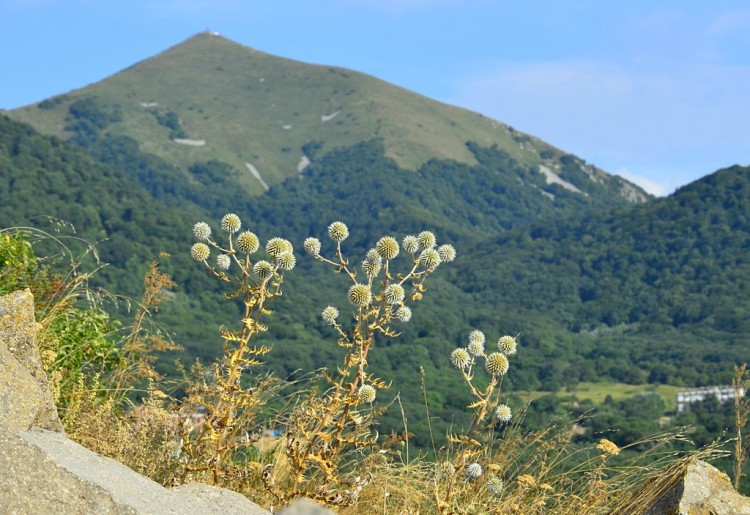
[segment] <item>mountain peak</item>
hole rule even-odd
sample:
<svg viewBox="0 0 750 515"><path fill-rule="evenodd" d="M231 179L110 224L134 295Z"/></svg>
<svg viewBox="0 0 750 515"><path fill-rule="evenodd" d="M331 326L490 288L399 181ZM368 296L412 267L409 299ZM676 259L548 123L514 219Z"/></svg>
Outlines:
<svg viewBox="0 0 750 515"><path fill-rule="evenodd" d="M484 147L496 147L520 164L544 174L550 182L585 191L575 180L617 182L623 185L623 195L635 201L647 198L640 189L586 164L578 178L559 178L565 154L547 143L477 113L441 103L362 73L336 67L308 64L267 54L240 44L211 31L199 33L153 57L140 62L100 82L44 102L10 112L11 117L30 123L42 132L67 139L74 135L70 128L71 106L87 98L88 108L118 115L93 117L110 120L101 133L127 136L139 142L143 151L157 155L186 169L198 162L219 161L233 168L250 194L263 194L269 186L300 173L313 158L313 150L320 156L333 149L375 139L381 140L387 156L404 168L414 170L432 159L451 160L471 165L477 163L475 152L466 147L468 141Z"/></svg>

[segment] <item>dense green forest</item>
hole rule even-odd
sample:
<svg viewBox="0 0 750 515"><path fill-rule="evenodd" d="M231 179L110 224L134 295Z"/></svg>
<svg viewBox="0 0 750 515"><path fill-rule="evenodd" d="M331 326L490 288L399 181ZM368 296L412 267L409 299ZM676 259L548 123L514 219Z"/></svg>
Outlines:
<svg viewBox="0 0 750 515"><path fill-rule="evenodd" d="M76 225L76 235L96 243L102 261L109 264L97 273L94 281L115 293L138 297L146 264L162 250L173 255L162 264L178 283L173 302L165 303L157 318L183 347L182 361L207 360L219 354L218 325L238 323L239 307L224 298L220 285L204 274L189 257L192 224L204 220L216 229L223 213L235 212L264 241L273 236L287 237L296 246L298 266L289 275L266 337L275 350L267 356L268 366L284 378L334 364L340 355L333 333L319 321L319 312L330 303L345 312L347 283L302 254L302 242L308 235L325 239L326 226L335 219L347 222L351 233L344 250L356 264L381 235L403 236L428 229L458 250L457 260L440 268L399 338L381 342L369 363L400 395L417 446L429 447L421 369L435 435L443 435L452 424L461 424L469 398L449 360L450 351L465 343L470 329L482 329L492 341L505 334L519 334L520 349L503 386L507 392L554 391L585 381L653 382L690 386L728 383L734 363L746 361L748 267L748 168L724 169L665 198L633 207L613 192L583 195L545 181L541 174L514 161L502 150L469 144L477 165L432 160L413 172L401 169L375 140L317 155L314 141L306 148L313 161L300 177L289 178L258 198L243 195L236 169L218 161L198 162L184 170L143 151L134 139L102 133L118 112L80 104L70 112L69 126L80 148L40 135L29 127L0 116L0 222L2 226L34 225L50 231L58 228L39 216L49 215ZM626 402L594 407L590 437L617 420L633 436L657 427L655 414L666 409L653 399L653 409L639 411ZM551 395L529 407L529 425L572 413L568 403ZM583 163L570 156L560 175L573 182ZM384 430L403 427L401 413L393 407L383 420ZM161 361L163 371L172 371L172 354ZM521 408L521 398L513 399L513 408Z"/></svg>

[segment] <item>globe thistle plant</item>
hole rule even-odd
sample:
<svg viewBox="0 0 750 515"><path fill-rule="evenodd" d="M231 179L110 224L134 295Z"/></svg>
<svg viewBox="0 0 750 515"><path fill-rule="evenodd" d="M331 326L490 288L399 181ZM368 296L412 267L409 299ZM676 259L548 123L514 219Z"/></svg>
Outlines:
<svg viewBox="0 0 750 515"><path fill-rule="evenodd" d="M507 335L502 337L498 340L497 345L499 351L508 356L516 354L517 350L517 343L515 338Z"/></svg>
<svg viewBox="0 0 750 515"><path fill-rule="evenodd" d="M366 255L365 260L375 264L382 265L382 261L383 259L377 248L369 249Z"/></svg>
<svg viewBox="0 0 750 515"><path fill-rule="evenodd" d="M504 354L497 352L498 353L493 353L487 356L485 365L487 372L493 375L503 375L507 373L509 366L509 362L507 358Z"/></svg>
<svg viewBox="0 0 750 515"><path fill-rule="evenodd" d="M205 244L200 242L194 244L191 248L191 257L197 261L206 261L210 255L210 251L209 247Z"/></svg>
<svg viewBox="0 0 750 515"><path fill-rule="evenodd" d="M481 341L470 341L467 347L468 352L473 356L480 356L484 354L484 343Z"/></svg>
<svg viewBox="0 0 750 515"><path fill-rule="evenodd" d="M481 465L475 462L470 464L466 468L466 474L469 479L476 479L481 476L483 471Z"/></svg>
<svg viewBox="0 0 750 515"><path fill-rule="evenodd" d="M438 247L437 251L442 263L447 263L451 262L455 259L456 255L456 250L451 244L445 244Z"/></svg>
<svg viewBox="0 0 750 515"><path fill-rule="evenodd" d="M485 333L480 330L472 330L469 334L468 339L470 343L479 343L483 345L486 341L486 337Z"/></svg>
<svg viewBox="0 0 750 515"><path fill-rule="evenodd" d="M360 402L365 403L370 403L374 401L376 396L376 391L374 387L368 384L365 384L360 387L358 391L358 398Z"/></svg>
<svg viewBox="0 0 750 515"><path fill-rule="evenodd" d="M362 262L362 270L370 279L376 277L382 269L382 265L380 261L372 261L367 259Z"/></svg>
<svg viewBox="0 0 750 515"><path fill-rule="evenodd" d="M282 254L287 253L291 253L293 250L292 244L288 240L281 238L276 237L269 240L266 244L266 251L270 257L275 259Z"/></svg>
<svg viewBox="0 0 750 515"><path fill-rule="evenodd" d="M376 249L381 258L385 260L391 260L395 258L398 254L400 249L397 241L395 238L388 236L382 238L378 241L376 245Z"/></svg>
<svg viewBox="0 0 750 515"><path fill-rule="evenodd" d="M224 216L221 221L221 226L222 230L231 234L236 232L240 230L241 225L241 221L238 215L231 213Z"/></svg>
<svg viewBox="0 0 750 515"><path fill-rule="evenodd" d="M275 263L261 260L253 263L250 256L260 248L259 238L251 231L240 232L242 223L238 215L230 213L222 217L220 225L226 239L225 244L213 239L210 226L202 221L193 226L193 236L199 241L191 246L190 253L193 258L202 263L209 274L232 286L233 290L225 297L243 302L244 311L239 329L222 328L220 333L223 341L224 356L216 363L211 371L212 381L207 381L197 390L191 391L187 398L192 402L207 405L209 413L207 423L196 426L184 426L180 438L181 468L176 477L177 481L185 481L187 477L209 474L214 484L224 482L228 475L232 481L236 479L236 463L246 451L246 442L239 443L235 428L247 425L267 400L262 388L252 389L245 387L241 379L244 370L262 363L258 358L270 351L269 347L251 342L255 336L268 329L261 319L273 313L268 307L280 294L284 273L294 268L295 260L291 243L281 238L272 238L268 244L269 252ZM207 262L212 252L211 248L217 252L213 266Z"/></svg>
<svg viewBox="0 0 750 515"><path fill-rule="evenodd" d="M326 324L330 325L334 325L339 315L339 310L332 306L328 306L321 312L321 317Z"/></svg>
<svg viewBox="0 0 750 515"><path fill-rule="evenodd" d="M496 407L495 413L495 418L502 423L509 423L512 419L512 412L510 407L506 404L501 404Z"/></svg>
<svg viewBox="0 0 750 515"><path fill-rule="evenodd" d="M364 284L357 283L350 287L348 294L348 299L351 304L357 307L365 307L372 301L372 293L370 287Z"/></svg>
<svg viewBox="0 0 750 515"><path fill-rule="evenodd" d="M253 267L253 273L261 280L266 280L273 276L274 272L274 266L267 261L261 260L256 263Z"/></svg>
<svg viewBox="0 0 750 515"><path fill-rule="evenodd" d="M436 238L434 234L430 231L421 231L417 237L418 242L421 249L431 249L435 247L436 243Z"/></svg>
<svg viewBox="0 0 750 515"><path fill-rule="evenodd" d="M419 249L419 242L416 236L408 235L403 238L402 242L402 246L405 252L414 255Z"/></svg>
<svg viewBox="0 0 750 515"><path fill-rule="evenodd" d="M394 316L398 321L406 323L411 320L412 314L412 309L407 306L401 306L394 312Z"/></svg>
<svg viewBox="0 0 750 515"><path fill-rule="evenodd" d="M472 330L469 334L469 342L467 348L455 349L451 355L451 362L458 368L474 399L468 407L474 411L473 419L464 435L449 435L449 439L456 446L446 452L449 460L455 463L458 470L463 470L468 479L475 479L482 475L482 468L479 462L470 463L471 458L480 455L488 455L487 449L496 439L495 432L498 428L498 424L508 424L512 419L512 411L508 405L499 402L500 388L504 375L508 372L509 366L508 354L501 352L494 352L488 355L484 354L485 334L479 330ZM447 506L453 501L453 497L465 487L454 476L438 483L435 493L435 498L438 505ZM479 367L474 367L475 361L484 359L484 367L489 377L488 384L480 387L473 382ZM493 476L486 481L487 489L494 497L502 494L503 482L499 477ZM503 342L501 349L515 351L515 340L504 337L499 340ZM490 464L490 470L497 472L492 467L497 464Z"/></svg>
<svg viewBox="0 0 750 515"><path fill-rule="evenodd" d="M470 365L471 361L471 357L469 353L466 349L462 348L458 348L451 352L451 362L455 367L460 369L464 369Z"/></svg>
<svg viewBox="0 0 750 515"><path fill-rule="evenodd" d="M496 476L493 476L488 479L487 484L487 489L490 494L496 497L502 496L504 485L504 481Z"/></svg>
<svg viewBox="0 0 750 515"><path fill-rule="evenodd" d="M384 297L387 304L393 305L397 305L402 303L405 296L405 292L403 287L400 284L395 283L388 285L384 291Z"/></svg>
<svg viewBox="0 0 750 515"><path fill-rule="evenodd" d="M200 241L207 241L210 237L212 232L210 227L207 223L203 222L199 222L194 225L193 229L193 233L196 239Z"/></svg>
<svg viewBox="0 0 750 515"><path fill-rule="evenodd" d="M328 227L328 234L331 239L337 242L340 242L346 239L349 235L349 231L347 226L343 222L337 221L332 223Z"/></svg>
<svg viewBox="0 0 750 515"><path fill-rule="evenodd" d="M441 261L438 252L432 248L429 248L422 251L419 258L419 262L423 267L429 271L433 271L440 265Z"/></svg>
<svg viewBox="0 0 750 515"><path fill-rule="evenodd" d="M387 384L368 371L368 354L373 350L376 338L395 338L399 333L391 327L393 323L410 321L412 314L411 304L420 300L425 290L425 280L434 270L440 258L435 248L434 235L424 230L423 241L432 251L421 263L419 241L414 235L404 239L405 250L411 259L409 268L399 274L394 260L402 250L399 241L392 236L383 236L367 253L360 267L353 268L343 251L341 242L350 235L344 222L336 221L328 226L328 236L338 243L334 255L330 257L321 254L320 242L315 238L305 240L305 251L316 260L331 267L350 281L347 296L349 303L355 307L351 315L353 322L349 328L340 320L338 310L328 305L321 314L321 319L338 333L338 345L347 350L342 364L323 375L331 386L319 397L311 399L300 417L293 417L289 425L287 440L287 454L294 484L293 494L310 493L301 486L308 478L316 478L314 498L320 499L337 480L338 457L342 456L347 447L366 448L375 444L378 433L371 430L372 418L378 410L361 410L357 406L374 401L378 389L387 388ZM472 360L464 348L466 364ZM273 491L273 485L266 484Z"/></svg>
<svg viewBox="0 0 750 515"><path fill-rule="evenodd" d="M295 267L296 263L296 258L292 252L284 252L276 257L275 262L280 270L284 270L286 271L291 270Z"/></svg>
<svg viewBox="0 0 750 515"><path fill-rule="evenodd" d="M219 254L216 259L216 268L222 271L227 271L230 267L231 263L231 259L228 255L224 254Z"/></svg>
<svg viewBox="0 0 750 515"><path fill-rule="evenodd" d="M257 251L260 245L258 237L253 232L249 231L245 231L238 235L236 242L236 247L238 251L247 254L251 254Z"/></svg>
<svg viewBox="0 0 750 515"><path fill-rule="evenodd" d="M321 247L321 243L319 239L314 237L309 237L304 240L303 246L306 253L311 256L315 257L320 255Z"/></svg>

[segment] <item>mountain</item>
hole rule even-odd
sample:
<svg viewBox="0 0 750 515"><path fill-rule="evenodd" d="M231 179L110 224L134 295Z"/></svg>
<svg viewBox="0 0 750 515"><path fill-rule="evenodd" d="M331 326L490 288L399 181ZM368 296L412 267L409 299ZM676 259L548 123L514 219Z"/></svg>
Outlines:
<svg viewBox="0 0 750 515"><path fill-rule="evenodd" d="M415 170L432 159L449 160L468 165L477 164L476 155L465 145L468 140L480 147L496 147L543 179L542 185L554 185L590 195L589 185L605 185L614 196L640 202L649 198L642 190L618 177L613 177L581 161L564 173L565 163L560 159L572 157L538 139L476 113L446 105L366 75L340 68L307 64L266 54L205 32L95 84L7 113L10 117L31 124L42 133L86 143L94 137L127 137L139 143L141 152L157 156L185 171L199 163L217 162L229 165L225 172L233 176L247 194L258 195L287 178L298 176L309 162L335 148L343 148L374 139L381 140L386 155L406 170Z"/></svg>

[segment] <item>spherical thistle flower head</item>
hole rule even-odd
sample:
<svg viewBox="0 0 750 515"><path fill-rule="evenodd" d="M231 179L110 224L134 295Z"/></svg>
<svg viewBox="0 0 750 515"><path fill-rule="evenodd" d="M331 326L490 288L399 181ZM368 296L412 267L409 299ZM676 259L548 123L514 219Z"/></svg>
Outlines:
<svg viewBox="0 0 750 515"><path fill-rule="evenodd" d="M511 336L506 335L498 339L497 346L500 351L506 355L512 355L516 354L517 350L517 343L515 338Z"/></svg>
<svg viewBox="0 0 750 515"><path fill-rule="evenodd" d="M412 316L412 310L407 306L400 306L394 313L394 317L399 321L404 323L409 322Z"/></svg>
<svg viewBox="0 0 750 515"><path fill-rule="evenodd" d="M370 278L377 276L382 269L382 265L380 261L376 262L368 260L362 261L362 269L365 274Z"/></svg>
<svg viewBox="0 0 750 515"><path fill-rule="evenodd" d="M241 225L241 221L238 215L231 213L224 216L221 221L221 227L223 231L230 233L234 233L240 230Z"/></svg>
<svg viewBox="0 0 750 515"><path fill-rule="evenodd" d="M279 269L287 271L291 270L295 267L296 263L296 258L292 252L284 252L276 257L275 262L278 265Z"/></svg>
<svg viewBox="0 0 750 515"><path fill-rule="evenodd" d="M269 240L266 245L266 250L269 256L273 258L277 258L279 256L284 253L291 253L293 250L293 246L288 240L281 238L276 237Z"/></svg>
<svg viewBox="0 0 750 515"><path fill-rule="evenodd" d="M480 341L470 341L467 347L469 353L474 356L481 356L484 352L485 348L484 347L484 343Z"/></svg>
<svg viewBox="0 0 750 515"><path fill-rule="evenodd" d="M502 479L501 479L496 476L493 476L488 479L487 484L487 489L490 493L492 495L497 497L501 495L504 487L504 483Z"/></svg>
<svg viewBox="0 0 750 515"><path fill-rule="evenodd" d="M343 222L337 221L332 223L328 227L328 234L331 239L335 241L340 242L347 238L349 235L349 231L347 226Z"/></svg>
<svg viewBox="0 0 750 515"><path fill-rule="evenodd" d="M348 299L351 304L357 307L362 307L366 306L371 302L372 298L372 294L371 290L369 286L363 284L357 283L352 286L349 290L348 295Z"/></svg>
<svg viewBox="0 0 750 515"><path fill-rule="evenodd" d="M404 299L405 295L404 288L399 284L395 283L387 286L384 292L384 296L386 303L392 305L396 305L402 303Z"/></svg>
<svg viewBox="0 0 750 515"><path fill-rule="evenodd" d="M339 315L339 310L332 306L328 306L321 312L321 317L326 324L330 325L334 324Z"/></svg>
<svg viewBox="0 0 750 515"><path fill-rule="evenodd" d="M486 337L484 333L480 330L472 330L469 334L468 339L470 343L477 342L483 344L485 343L486 339Z"/></svg>
<svg viewBox="0 0 750 515"><path fill-rule="evenodd" d="M372 248L366 253L365 260L374 263L378 263L376 264L382 265L382 258L377 249L376 248Z"/></svg>
<svg viewBox="0 0 750 515"><path fill-rule="evenodd" d="M421 231L417 237L419 245L421 249L431 249L435 247L436 243L436 239L434 234L430 231Z"/></svg>
<svg viewBox="0 0 750 515"><path fill-rule="evenodd" d="M402 242L402 246L405 252L414 255L419 249L419 242L417 237L412 235L408 235L403 238Z"/></svg>
<svg viewBox="0 0 750 515"><path fill-rule="evenodd" d="M256 276L261 280L265 280L273 276L274 272L274 266L267 261L261 260L256 263L253 267L253 271Z"/></svg>
<svg viewBox="0 0 750 515"><path fill-rule="evenodd" d="M487 356L485 365L487 372L493 375L504 375L508 370L509 366L509 362L506 356L501 353L497 352L491 354Z"/></svg>
<svg viewBox="0 0 750 515"><path fill-rule="evenodd" d="M225 254L219 254L216 259L216 268L220 270L225 271L229 269L231 264L231 260L229 256Z"/></svg>
<svg viewBox="0 0 750 515"><path fill-rule="evenodd" d="M468 351L463 348L458 348L451 352L451 362L456 368L463 369L467 367L470 364L471 358Z"/></svg>
<svg viewBox="0 0 750 515"><path fill-rule="evenodd" d="M309 237L304 241L303 245L305 252L309 255L315 257L320 255L321 243L319 239L314 237Z"/></svg>
<svg viewBox="0 0 750 515"><path fill-rule="evenodd" d="M445 244L438 247L437 250L442 262L451 262L455 259L456 255L456 250L451 244Z"/></svg>
<svg viewBox="0 0 750 515"><path fill-rule="evenodd" d="M210 253L210 249L206 244L202 243L195 243L191 248L191 257L197 261L205 261L209 257Z"/></svg>
<svg viewBox="0 0 750 515"><path fill-rule="evenodd" d="M482 474L482 468L480 464L475 462L470 464L466 467L466 473L467 477L471 479L475 479L479 478Z"/></svg>
<svg viewBox="0 0 750 515"><path fill-rule="evenodd" d="M380 239L376 244L376 249L378 253L383 259L388 260L394 259L398 254L400 249L398 243L396 239L390 236L385 236Z"/></svg>
<svg viewBox="0 0 750 515"><path fill-rule="evenodd" d="M257 251L260 245L259 239L253 232L249 231L245 231L238 235L236 240L236 244L237 250L243 253L247 254L251 254Z"/></svg>
<svg viewBox="0 0 750 515"><path fill-rule="evenodd" d="M511 408L505 404L501 404L496 407L495 413L495 418L503 423L509 423L512 418L512 413Z"/></svg>
<svg viewBox="0 0 750 515"><path fill-rule="evenodd" d="M365 384L360 387L358 391L358 398L360 402L365 403L369 403L373 402L376 396L376 391L374 387L370 385Z"/></svg>
<svg viewBox="0 0 750 515"><path fill-rule="evenodd" d="M425 267L428 271L432 271L436 269L441 263L440 258L438 252L433 248L423 250L419 257L419 261L421 265Z"/></svg>
<svg viewBox="0 0 750 515"><path fill-rule="evenodd" d="M204 241L208 240L212 232L210 227L207 223L203 222L199 222L194 225L193 229L193 233L196 239L200 241Z"/></svg>

